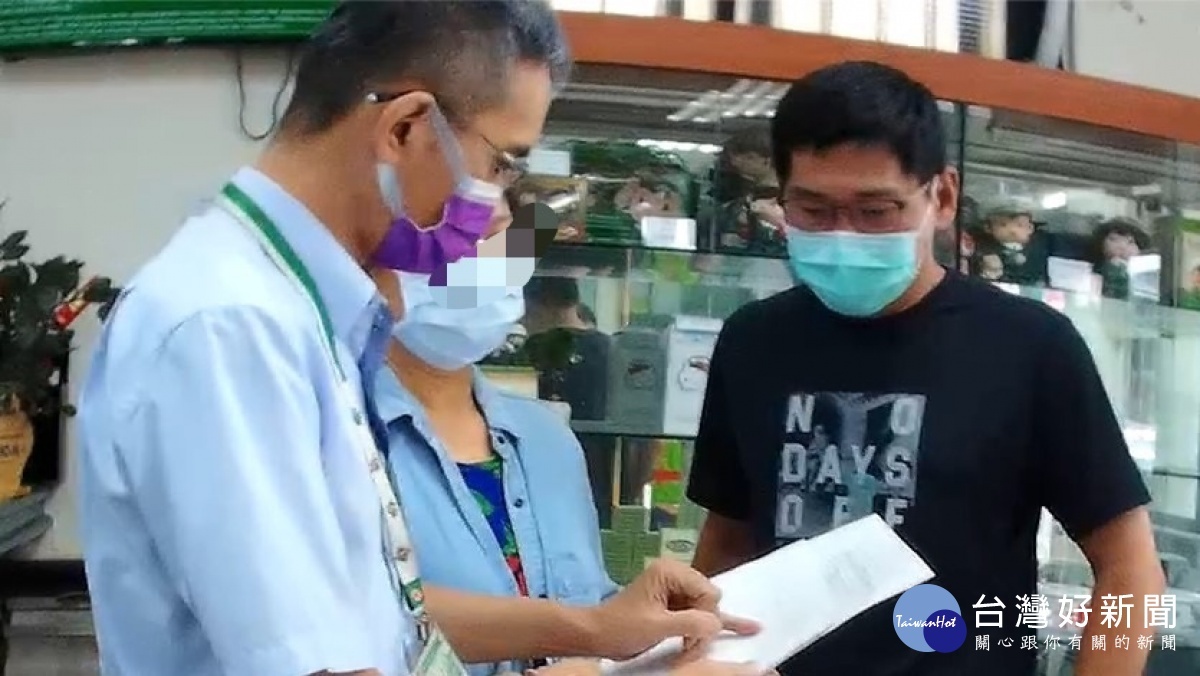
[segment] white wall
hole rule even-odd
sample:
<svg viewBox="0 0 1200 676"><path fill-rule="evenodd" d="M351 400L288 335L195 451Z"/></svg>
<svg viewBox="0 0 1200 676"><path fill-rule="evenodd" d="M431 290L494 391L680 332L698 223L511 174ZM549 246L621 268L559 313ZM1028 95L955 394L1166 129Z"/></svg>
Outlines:
<svg viewBox="0 0 1200 676"><path fill-rule="evenodd" d="M1200 99L1200 70L1195 67L1195 51L1200 38L1200 3L1192 0L1075 0L1074 69L1079 73L1168 91Z"/></svg>
<svg viewBox="0 0 1200 676"><path fill-rule="evenodd" d="M212 50L155 50L31 60L0 65L0 200L10 200L0 216L0 232L29 229L35 257L66 254L86 261L88 271L124 280L165 241L192 207L215 190L230 173L255 157L257 145L240 133L233 52ZM252 131L261 132L269 124L271 102L287 67L282 52L257 52L246 60L247 122ZM70 490L60 490L49 506L57 525L30 554L45 558L66 558L79 556L75 508ZM90 315L79 323L79 351L73 362L71 380L80 383L96 331L95 319ZM69 425L67 439L68 457L76 439ZM67 485L74 480L68 462Z"/></svg>

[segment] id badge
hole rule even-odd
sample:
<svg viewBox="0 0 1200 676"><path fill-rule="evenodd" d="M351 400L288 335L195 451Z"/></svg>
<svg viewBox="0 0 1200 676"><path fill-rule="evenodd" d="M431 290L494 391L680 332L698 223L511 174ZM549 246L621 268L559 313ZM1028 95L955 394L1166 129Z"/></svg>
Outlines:
<svg viewBox="0 0 1200 676"><path fill-rule="evenodd" d="M440 630L435 626L432 630L416 663L413 676L467 676L467 671Z"/></svg>

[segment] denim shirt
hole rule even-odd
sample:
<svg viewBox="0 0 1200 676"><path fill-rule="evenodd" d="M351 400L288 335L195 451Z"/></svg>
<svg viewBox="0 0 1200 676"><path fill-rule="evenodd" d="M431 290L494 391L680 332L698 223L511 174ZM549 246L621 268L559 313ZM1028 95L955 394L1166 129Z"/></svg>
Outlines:
<svg viewBox="0 0 1200 676"><path fill-rule="evenodd" d="M619 589L606 574L600 547L598 523L582 449L564 420L542 403L499 390L476 372L473 392L489 427L494 452L504 461L504 491L530 594L577 606L595 605ZM401 385L390 369L384 368L377 373L375 395L378 412L387 426L390 472L403 502L423 578L432 584L485 595L518 595L518 588L490 526L445 447L437 439L419 404ZM480 676L503 671L522 671L518 663L471 665L472 676Z"/></svg>

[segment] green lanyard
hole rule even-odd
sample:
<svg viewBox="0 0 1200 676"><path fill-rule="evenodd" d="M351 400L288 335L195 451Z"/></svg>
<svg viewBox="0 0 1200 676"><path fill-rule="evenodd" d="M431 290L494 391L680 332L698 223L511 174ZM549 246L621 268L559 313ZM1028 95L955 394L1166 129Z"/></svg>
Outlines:
<svg viewBox="0 0 1200 676"><path fill-rule="evenodd" d="M335 334L328 310L310 272L272 220L244 191L231 183L222 188L221 196L229 203L224 206L235 219L251 230L279 270L306 293L319 319L326 346L340 379L339 386L354 417L366 463L381 504L385 529L385 559L392 571L400 595L416 621L420 640L425 643L431 634L431 623L425 608L423 588L405 519L374 437L361 423L362 416L354 402L355 395L350 393L349 381L338 357Z"/></svg>
<svg viewBox="0 0 1200 676"><path fill-rule="evenodd" d="M269 246L272 256L288 276L294 279L307 294L314 307L319 318L326 345L337 369L339 377L344 379L346 375L341 364L336 347L335 334L328 310L313 278L307 268L270 217L247 195L233 183L227 183L220 193L243 213Z"/></svg>

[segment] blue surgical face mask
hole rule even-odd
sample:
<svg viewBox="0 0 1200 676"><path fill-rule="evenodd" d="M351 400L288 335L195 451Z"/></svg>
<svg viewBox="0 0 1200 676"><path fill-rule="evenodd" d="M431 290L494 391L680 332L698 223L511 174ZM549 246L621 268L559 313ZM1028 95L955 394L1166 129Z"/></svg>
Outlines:
<svg viewBox="0 0 1200 676"><path fill-rule="evenodd" d="M914 281L918 268L917 250L919 230L884 234L868 234L840 231L809 232L790 227L787 231L787 244L791 269L798 281L810 288L826 307L839 314L852 317L867 317L877 314L900 297Z"/></svg>
<svg viewBox="0 0 1200 676"><path fill-rule="evenodd" d="M470 279L477 286L430 286L429 275L400 273L401 288L405 306L403 318L395 327L393 335L411 353L434 368L446 371L454 371L478 362L502 345L525 313L523 287L528 277L522 273L523 280L508 279L518 283L505 286L500 278L508 277L503 274L489 283L477 269L473 275L464 270L449 270L447 276L452 279L460 275ZM493 267L486 263L490 259L463 259L451 267Z"/></svg>

